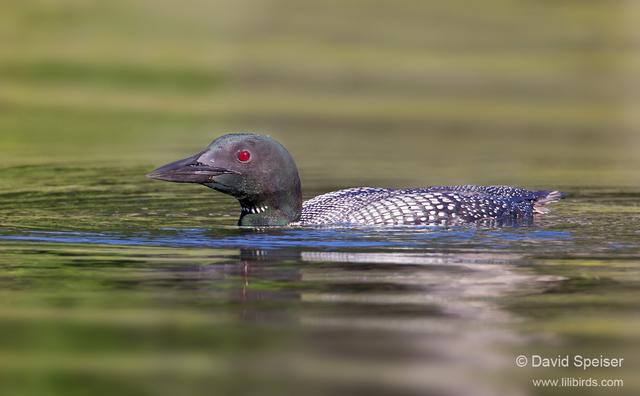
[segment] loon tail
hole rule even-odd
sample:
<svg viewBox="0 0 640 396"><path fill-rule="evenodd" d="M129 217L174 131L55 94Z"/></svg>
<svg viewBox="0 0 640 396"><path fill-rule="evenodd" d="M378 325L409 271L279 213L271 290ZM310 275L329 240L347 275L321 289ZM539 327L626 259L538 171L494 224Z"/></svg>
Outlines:
<svg viewBox="0 0 640 396"><path fill-rule="evenodd" d="M537 198L534 203L534 213L545 214L549 212L549 208L545 207L550 203L556 202L566 197L566 194L558 191L543 190L545 191L537 191L536 194Z"/></svg>

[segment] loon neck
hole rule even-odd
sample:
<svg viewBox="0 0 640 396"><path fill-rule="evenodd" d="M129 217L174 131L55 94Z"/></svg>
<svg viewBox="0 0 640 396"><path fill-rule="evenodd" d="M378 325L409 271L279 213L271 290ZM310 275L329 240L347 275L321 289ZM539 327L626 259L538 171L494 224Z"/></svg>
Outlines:
<svg viewBox="0 0 640 396"><path fill-rule="evenodd" d="M241 208L241 212L238 225L243 226L285 226L292 222L299 220L302 209L302 199L299 180L290 189L272 194L260 199L254 199L248 198L240 200Z"/></svg>

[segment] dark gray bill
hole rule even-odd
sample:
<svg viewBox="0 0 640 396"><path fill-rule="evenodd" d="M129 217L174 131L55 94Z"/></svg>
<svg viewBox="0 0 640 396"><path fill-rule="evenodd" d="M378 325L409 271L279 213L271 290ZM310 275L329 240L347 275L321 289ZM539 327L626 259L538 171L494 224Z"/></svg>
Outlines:
<svg viewBox="0 0 640 396"><path fill-rule="evenodd" d="M166 181L182 183L210 183L215 176L229 173L238 174L238 172L223 168L211 166L201 163L198 160L203 153L199 153L195 155L160 167L147 175L149 178Z"/></svg>

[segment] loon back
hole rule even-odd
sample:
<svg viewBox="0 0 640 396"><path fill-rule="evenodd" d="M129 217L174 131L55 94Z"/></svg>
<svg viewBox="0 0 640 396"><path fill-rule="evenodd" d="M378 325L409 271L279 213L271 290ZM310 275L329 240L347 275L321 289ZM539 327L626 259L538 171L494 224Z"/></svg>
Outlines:
<svg viewBox="0 0 640 396"><path fill-rule="evenodd" d="M266 136L245 133L224 135L213 141L205 150L190 157L168 164L157 169L147 176L155 179L184 183L197 183L235 197L242 206L238 225L249 226L319 225L341 224L362 225L420 225L460 223L484 221L513 222L530 221L536 213L547 213L546 204L561 199L564 195L557 191L534 191L508 186L442 186L408 189L395 189L364 187L341 190L321 195L303 203L298 172L294 160L285 148L276 141Z"/></svg>
<svg viewBox="0 0 640 396"><path fill-rule="evenodd" d="M534 191L508 186L487 186L461 185L459 186L440 186L406 189L393 189L365 187L345 189L320 195L303 203L301 218L296 224L303 225L324 224L381 225L428 225L466 223L490 220L505 223L528 221L533 219L534 214L542 214L548 211L545 205L563 198L563 194L556 191Z"/></svg>

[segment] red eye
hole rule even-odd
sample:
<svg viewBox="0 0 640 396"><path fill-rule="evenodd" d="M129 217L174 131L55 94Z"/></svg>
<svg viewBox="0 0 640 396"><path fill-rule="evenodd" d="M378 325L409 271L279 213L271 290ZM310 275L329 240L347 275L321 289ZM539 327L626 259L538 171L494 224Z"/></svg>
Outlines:
<svg viewBox="0 0 640 396"><path fill-rule="evenodd" d="M250 152L246 150L242 150L238 152L237 157L240 162L247 162L250 160L251 156Z"/></svg>

